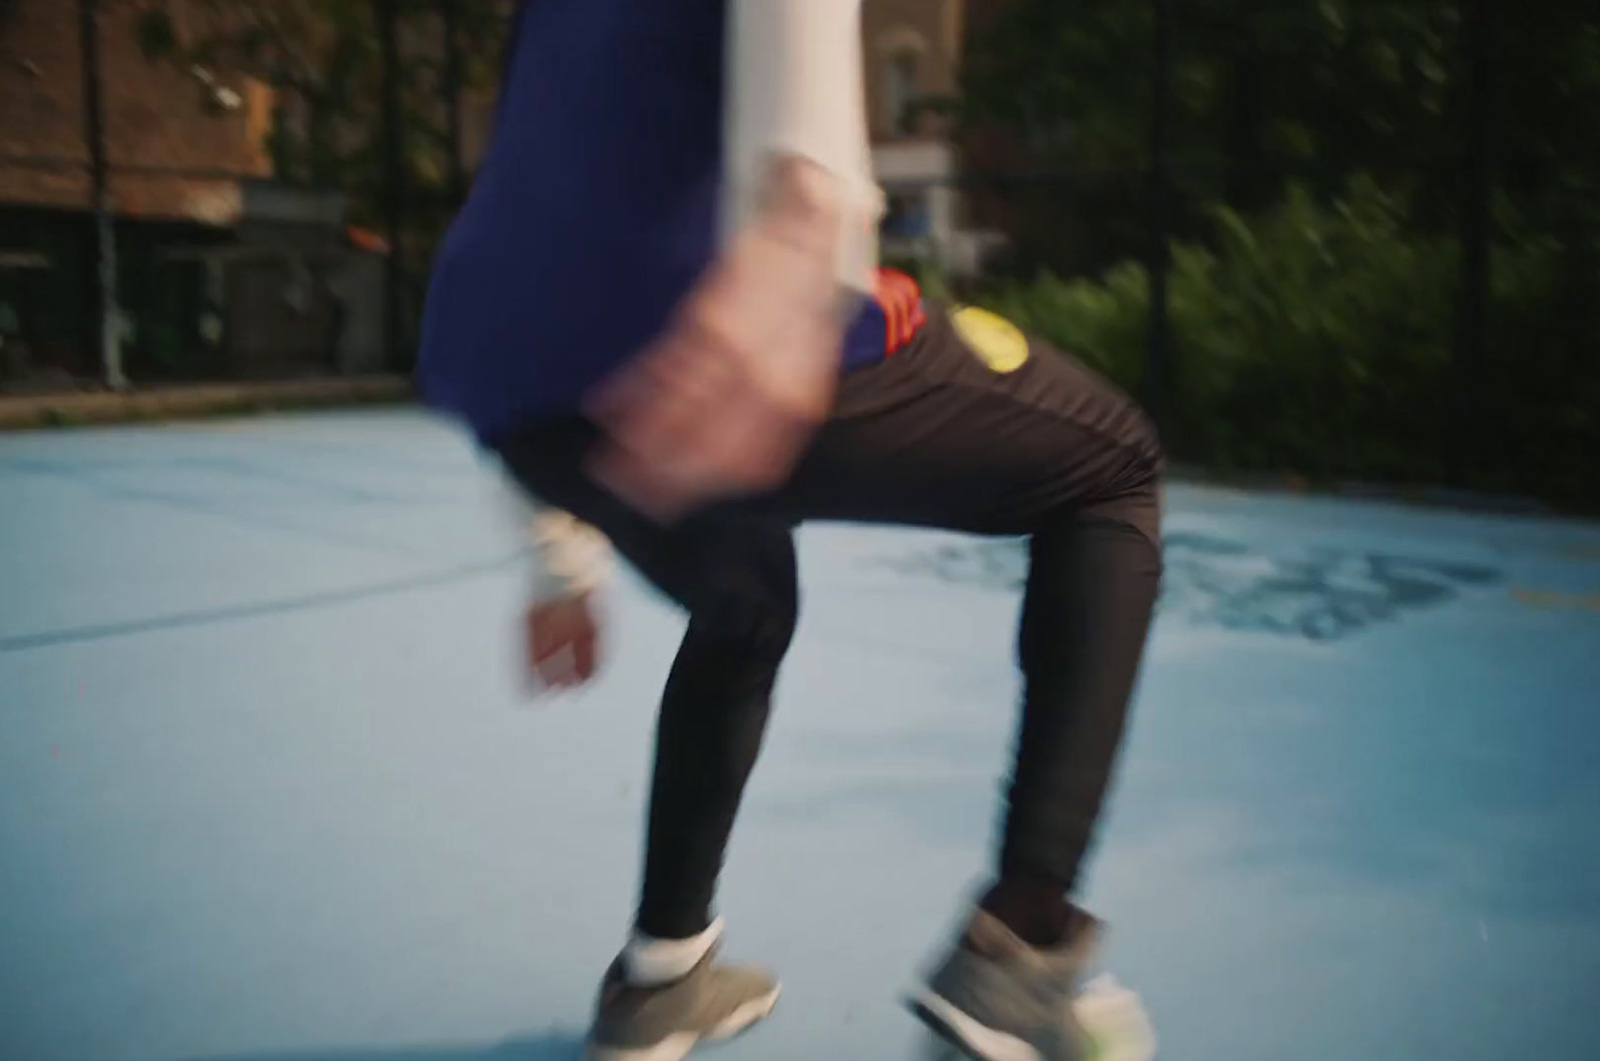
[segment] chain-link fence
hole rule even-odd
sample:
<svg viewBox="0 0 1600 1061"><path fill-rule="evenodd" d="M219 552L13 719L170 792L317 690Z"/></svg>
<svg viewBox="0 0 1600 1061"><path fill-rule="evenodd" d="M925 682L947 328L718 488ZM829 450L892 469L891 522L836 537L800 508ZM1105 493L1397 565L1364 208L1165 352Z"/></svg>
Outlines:
<svg viewBox="0 0 1600 1061"><path fill-rule="evenodd" d="M1508 11L1501 0L1097 0L1081 4L968 0L962 99L935 103L955 167L930 180L889 173L885 246L894 260L920 270L929 288L994 306L1119 380L1147 400L1177 457L1219 467L1290 469L1312 477L1448 482L1590 505L1600 437L1600 17L1571 6ZM410 370L430 259L487 140L511 0L353 0L319 7L338 16L308 42L278 41L277 66L241 61L277 87L268 94L216 68L167 46L149 0L13 0L0 32L16 36L17 11L97 12L98 34L76 35L84 85L70 148L3 154L0 173L49 174L42 207L5 189L0 257L0 325L13 381L30 369L117 381ZM135 59L201 101L202 119L265 143L264 153L225 165L203 159L200 141L163 153L136 147L127 98ZM114 249L114 285L101 285L96 262ZM97 198L115 222L96 225Z"/></svg>
<svg viewBox="0 0 1600 1061"><path fill-rule="evenodd" d="M262 22L248 5L185 3L181 0L12 0L0 13L0 90L7 102L0 128L0 391L408 371L432 247L464 196L471 154L482 149L509 0L352 0L348 3L284 3Z"/></svg>
<svg viewBox="0 0 1600 1061"><path fill-rule="evenodd" d="M1445 483L1593 508L1600 450L1600 16L1568 8L1511 13L1494 0L1278 0L1272 4L1208 0L1055 5L1018 0L973 33L968 61L960 175L936 187L961 198L953 240L914 247L927 279L946 282L958 297L990 304L1104 371L1146 399L1176 458L1212 467L1296 472L1310 479ZM927 232L926 210L902 210L913 231Z"/></svg>

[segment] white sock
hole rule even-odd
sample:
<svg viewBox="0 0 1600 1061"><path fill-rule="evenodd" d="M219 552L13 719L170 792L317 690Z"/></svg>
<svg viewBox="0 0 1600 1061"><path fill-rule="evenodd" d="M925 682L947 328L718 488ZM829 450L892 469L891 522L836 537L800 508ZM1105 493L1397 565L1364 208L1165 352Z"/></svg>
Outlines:
<svg viewBox="0 0 1600 1061"><path fill-rule="evenodd" d="M635 930L623 952L624 965L629 983L640 986L651 986L670 982L686 976L700 962L722 934L723 922L719 917L703 933L684 939L657 939Z"/></svg>

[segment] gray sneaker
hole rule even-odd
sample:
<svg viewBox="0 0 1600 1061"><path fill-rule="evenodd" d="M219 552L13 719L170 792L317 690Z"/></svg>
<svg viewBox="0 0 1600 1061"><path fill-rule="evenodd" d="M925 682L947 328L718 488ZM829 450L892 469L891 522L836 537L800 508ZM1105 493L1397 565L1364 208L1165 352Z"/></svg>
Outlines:
<svg viewBox="0 0 1600 1061"><path fill-rule="evenodd" d="M1090 920L1059 950L1047 951L1028 946L994 917L980 910L972 917L960 941L910 1002L913 1011L937 1034L970 1057L985 1061L1147 1061L1154 1056L1154 1038L1137 998L1106 976L1079 987L1093 956L1101 926Z"/></svg>
<svg viewBox="0 0 1600 1061"><path fill-rule="evenodd" d="M613 963L602 984L586 1055L587 1061L680 1061L702 1042L730 1039L771 1014L781 991L775 979L755 969L716 964L714 946L694 969L683 978L664 985L648 987L633 986L626 982L621 958Z"/></svg>

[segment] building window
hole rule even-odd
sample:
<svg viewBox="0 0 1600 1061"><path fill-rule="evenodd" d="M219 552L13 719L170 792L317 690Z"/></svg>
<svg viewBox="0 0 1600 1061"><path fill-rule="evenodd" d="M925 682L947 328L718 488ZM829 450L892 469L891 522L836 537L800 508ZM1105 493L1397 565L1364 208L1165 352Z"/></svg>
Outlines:
<svg viewBox="0 0 1600 1061"><path fill-rule="evenodd" d="M891 54L887 60L884 85L885 124L892 135L912 135L915 131L915 117L914 108L919 96L918 80L919 74L919 54L910 50L901 50Z"/></svg>
<svg viewBox="0 0 1600 1061"><path fill-rule="evenodd" d="M931 209L927 194L924 190L908 191L891 191L887 197L887 209L880 228L882 238L893 240L912 240L928 238L933 234Z"/></svg>

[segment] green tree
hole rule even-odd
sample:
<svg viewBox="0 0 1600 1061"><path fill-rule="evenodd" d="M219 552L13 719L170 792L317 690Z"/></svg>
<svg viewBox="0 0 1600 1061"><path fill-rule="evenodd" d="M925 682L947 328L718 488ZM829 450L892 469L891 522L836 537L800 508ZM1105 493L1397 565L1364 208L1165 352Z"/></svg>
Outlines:
<svg viewBox="0 0 1600 1061"><path fill-rule="evenodd" d="M152 0L139 18L139 35L146 54L154 59L260 79L277 90L278 100L270 149L279 179L344 189L354 194L358 212L371 214L382 180L381 54L373 0L188 0L180 12L174 0ZM448 124L445 108L446 57L441 28L442 0L401 0L396 4L403 134L402 155L408 186L424 195L443 194L448 182ZM462 89L492 89L508 10L507 0L449 0L456 8Z"/></svg>
<svg viewBox="0 0 1600 1061"><path fill-rule="evenodd" d="M1188 219L1197 224L1217 202L1248 212L1273 203L1293 181L1334 196L1355 173L1369 174L1396 192L1415 192L1419 223L1444 226L1457 197L1465 122L1461 5L1455 0L1189 0L1171 5L1174 43L1170 162ZM973 42L963 88L963 109L970 128L1002 128L1019 149L1011 163L1030 170L1073 175L1093 188L1129 187L1129 179L1147 171L1153 5L1147 0L1010 0ZM1600 15L1579 5L1536 5L1503 14L1493 29L1498 105L1492 119L1500 181L1519 208L1536 208L1553 193L1592 199L1600 189Z"/></svg>
<svg viewBox="0 0 1600 1061"><path fill-rule="evenodd" d="M1534 492L1591 508L1600 455L1600 107L1600 10L1580 5L1490 6L1491 108L1472 111L1470 0L1186 0L1173 3L1170 165L1177 192L1172 231L1179 244L1171 297L1179 449L1201 459L1289 465L1330 474L1441 475L1462 437L1452 398L1475 392L1476 486ZM1104 279L1009 286L1001 297L1007 307L1134 384L1143 362L1143 274L1135 263L1148 244L1144 189L1151 100L1152 0L1004 0L974 40L959 108L974 142L1003 141L1009 150L979 157L1035 176L1002 188L1022 269ZM1470 200L1469 131L1479 118L1487 122L1492 215L1483 357L1452 362L1464 292L1460 235Z"/></svg>

